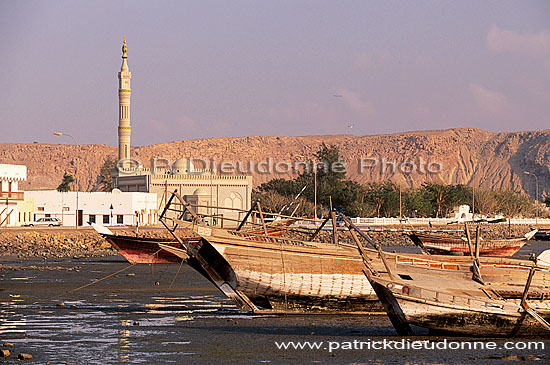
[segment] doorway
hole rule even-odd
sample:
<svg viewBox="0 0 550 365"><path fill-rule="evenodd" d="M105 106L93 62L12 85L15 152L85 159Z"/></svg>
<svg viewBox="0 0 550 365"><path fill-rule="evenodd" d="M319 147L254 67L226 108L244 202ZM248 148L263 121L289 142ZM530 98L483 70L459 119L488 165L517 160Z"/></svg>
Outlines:
<svg viewBox="0 0 550 365"><path fill-rule="evenodd" d="M77 213L77 226L82 226L83 224L83 210L78 210Z"/></svg>

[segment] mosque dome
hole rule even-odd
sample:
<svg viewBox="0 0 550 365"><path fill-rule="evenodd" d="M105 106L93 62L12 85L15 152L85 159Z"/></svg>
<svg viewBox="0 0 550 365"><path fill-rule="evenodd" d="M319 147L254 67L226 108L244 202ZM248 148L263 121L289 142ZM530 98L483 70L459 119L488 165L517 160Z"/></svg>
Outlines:
<svg viewBox="0 0 550 365"><path fill-rule="evenodd" d="M194 167L190 159L184 158L180 158L173 163L172 168L172 173L175 174L185 174L190 173L194 171Z"/></svg>
<svg viewBox="0 0 550 365"><path fill-rule="evenodd" d="M204 187L200 187L194 191L193 195L198 196L207 196L211 195L211 189L209 188Z"/></svg>

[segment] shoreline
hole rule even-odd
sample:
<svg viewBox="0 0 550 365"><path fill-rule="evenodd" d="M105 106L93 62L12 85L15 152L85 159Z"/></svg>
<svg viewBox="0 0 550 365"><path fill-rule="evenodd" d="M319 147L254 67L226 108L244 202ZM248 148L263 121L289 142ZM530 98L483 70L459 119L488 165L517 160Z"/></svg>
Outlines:
<svg viewBox="0 0 550 365"><path fill-rule="evenodd" d="M0 262L7 260L63 258L84 258L114 256L118 255L111 245L90 227L81 227L77 229L73 227L19 227L0 229ZM366 232L371 238L382 246L414 246L409 237L397 229L411 229L412 227L403 225L398 227L376 226L371 226L367 228L376 230ZM482 229L482 235L487 238L502 237L508 236L511 231L511 236L521 236L531 230L528 225L512 225L509 230L508 225L493 225L483 224ZM125 227L109 227L114 233L133 236L171 239L170 233L162 227L140 227L137 235L134 227ZM464 226L460 224L440 226L415 226L414 229L431 230L450 230L457 234L464 230ZM355 243L347 231L339 229L338 235L341 242ZM331 243L332 231L322 231L318 236L319 241ZM308 237L309 233L287 232L290 238L304 239Z"/></svg>

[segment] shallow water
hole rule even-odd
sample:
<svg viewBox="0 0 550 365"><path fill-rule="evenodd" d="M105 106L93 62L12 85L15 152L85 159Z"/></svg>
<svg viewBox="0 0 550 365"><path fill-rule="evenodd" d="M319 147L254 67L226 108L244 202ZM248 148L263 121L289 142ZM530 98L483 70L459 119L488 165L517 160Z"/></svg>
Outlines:
<svg viewBox="0 0 550 365"><path fill-rule="evenodd" d="M119 363L280 363L471 363L497 363L504 355L525 356L530 355L540 359L535 363L549 363L546 349L529 350L458 350L340 349L329 352L328 345L346 347L355 340L365 342L377 340L400 341L386 316L344 315L256 315L240 312L207 281L185 265L176 276L180 265L138 265L131 267L119 257L98 260L85 260L2 262L6 265L20 267L20 270L0 270L0 341L13 343L12 357L4 360L16 362L15 357L19 352L30 353L37 362L92 364ZM278 349L274 341L323 341L319 349ZM432 341L479 341L479 339L429 336L422 330L423 336L412 337L407 340ZM518 254L525 255L550 247L547 243L533 243ZM78 290L74 290L126 267L130 268L112 277ZM507 339L483 339L484 343L494 341L498 347L503 347ZM550 339L526 339L541 342L550 349ZM42 272L36 267L47 267Z"/></svg>

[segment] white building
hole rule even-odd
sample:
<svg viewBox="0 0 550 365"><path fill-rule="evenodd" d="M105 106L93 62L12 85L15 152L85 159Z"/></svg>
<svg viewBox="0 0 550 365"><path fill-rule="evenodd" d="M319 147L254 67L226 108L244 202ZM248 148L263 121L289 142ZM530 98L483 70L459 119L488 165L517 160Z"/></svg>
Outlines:
<svg viewBox="0 0 550 365"><path fill-rule="evenodd" d="M470 206L468 205L461 205L454 208L452 217L460 222L471 221L473 220L473 213L470 212Z"/></svg>
<svg viewBox="0 0 550 365"><path fill-rule="evenodd" d="M0 164L0 227L15 226L19 226L33 220L32 214L33 208L32 199L27 197L24 192L18 189L18 182L27 180L27 167L23 165Z"/></svg>
<svg viewBox="0 0 550 365"><path fill-rule="evenodd" d="M64 226L75 226L77 217L79 226L95 223L103 225L136 225L139 221L139 225L150 225L158 223L157 196L153 193L131 192L121 192L116 190L112 192L78 192L78 203L76 192L60 192L54 191L26 191L26 195L34 199L35 219L46 217L58 217Z"/></svg>
<svg viewBox="0 0 550 365"><path fill-rule="evenodd" d="M214 215L226 218L237 219L243 218L238 211L226 210L222 208L247 210L251 208L252 176L240 175L217 175L209 170L196 170L189 159L183 158L175 161L170 169L154 169L144 168L127 170L120 168L112 173L114 185L122 191L135 191L157 193L159 209L163 209L167 198L176 189L188 203L218 208L200 207L195 209L199 215ZM229 225L237 223L228 222Z"/></svg>

